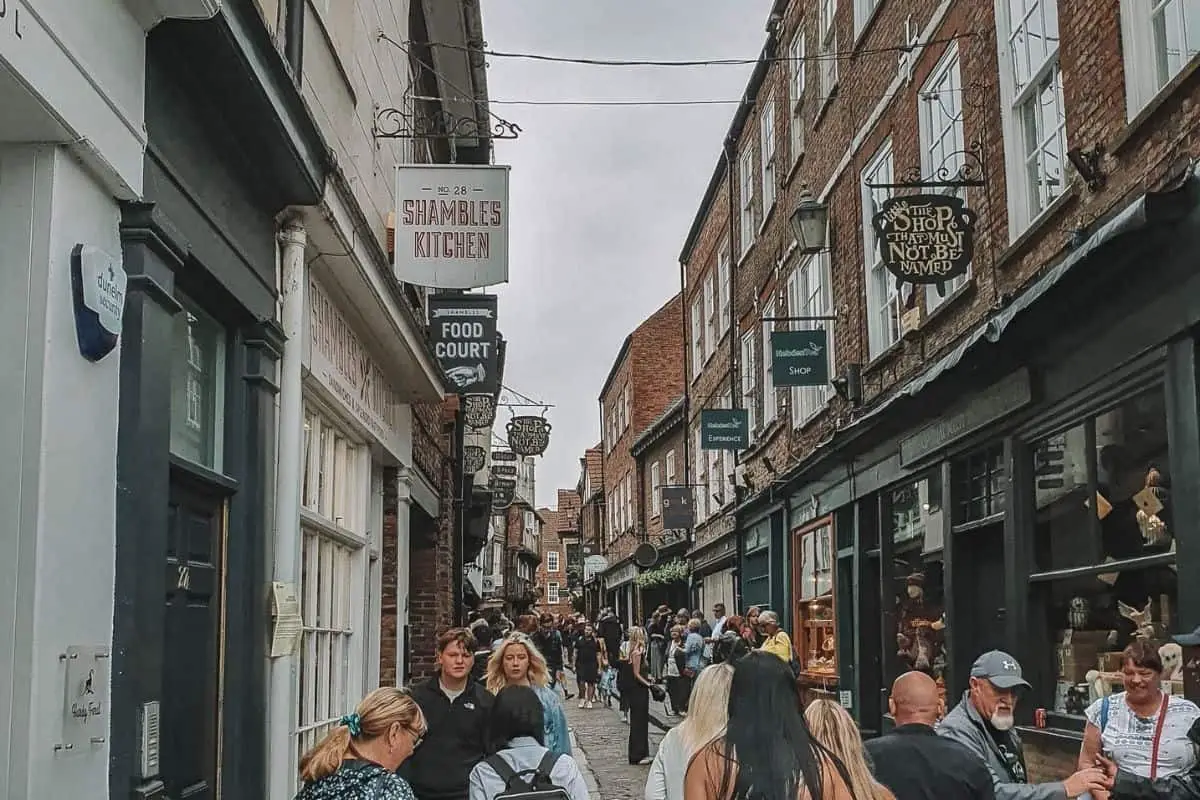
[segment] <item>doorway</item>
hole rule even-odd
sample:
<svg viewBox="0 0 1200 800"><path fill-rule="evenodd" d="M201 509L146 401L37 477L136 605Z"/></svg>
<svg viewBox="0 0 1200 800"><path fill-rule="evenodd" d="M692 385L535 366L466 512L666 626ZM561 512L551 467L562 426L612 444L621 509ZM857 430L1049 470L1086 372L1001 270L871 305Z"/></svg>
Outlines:
<svg viewBox="0 0 1200 800"><path fill-rule="evenodd" d="M163 687L161 719L161 774L168 796L185 800L212 800L217 794L217 779L221 651L221 609L226 518L226 495L179 469L173 467L170 486L167 536L165 625L163 661Z"/></svg>

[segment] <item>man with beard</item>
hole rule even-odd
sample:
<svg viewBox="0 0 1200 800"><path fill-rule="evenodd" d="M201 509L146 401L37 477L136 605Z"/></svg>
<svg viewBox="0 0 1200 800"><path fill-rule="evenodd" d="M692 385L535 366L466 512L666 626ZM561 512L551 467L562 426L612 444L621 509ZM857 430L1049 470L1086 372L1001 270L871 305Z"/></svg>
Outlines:
<svg viewBox="0 0 1200 800"><path fill-rule="evenodd" d="M1090 792L1106 792L1112 785L1103 768L1093 767L1080 770L1061 782L1029 784L1021 741L1013 729L1018 688L1032 688L1023 678L1021 667L1013 656L996 650L984 653L974 663L970 671L969 688L960 702L946 717L937 729L939 734L964 745L980 758L991 774L997 800L1054 800L1073 799Z"/></svg>

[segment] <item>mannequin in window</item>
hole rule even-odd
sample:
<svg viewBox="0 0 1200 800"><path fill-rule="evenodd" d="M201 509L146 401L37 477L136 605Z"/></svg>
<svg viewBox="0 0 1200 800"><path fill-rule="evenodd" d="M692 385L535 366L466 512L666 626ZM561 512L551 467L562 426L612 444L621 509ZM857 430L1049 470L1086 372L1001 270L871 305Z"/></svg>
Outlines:
<svg viewBox="0 0 1200 800"><path fill-rule="evenodd" d="M914 572L905 577L905 594L898 598L897 629L898 654L903 670L924 672L937 679L944 664L944 625L939 624L943 616L943 609L928 600L925 588L925 573Z"/></svg>

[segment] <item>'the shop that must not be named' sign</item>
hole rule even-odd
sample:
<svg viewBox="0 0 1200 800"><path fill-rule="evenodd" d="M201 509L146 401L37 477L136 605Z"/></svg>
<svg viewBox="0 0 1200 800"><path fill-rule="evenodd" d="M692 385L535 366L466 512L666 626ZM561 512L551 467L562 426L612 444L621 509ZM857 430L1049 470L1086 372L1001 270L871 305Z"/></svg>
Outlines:
<svg viewBox="0 0 1200 800"><path fill-rule="evenodd" d="M884 266L895 276L898 288L903 283L935 285L944 293L944 284L966 273L973 256L976 213L965 206L963 199L955 196L935 194L918 194L894 197L884 200L872 220Z"/></svg>

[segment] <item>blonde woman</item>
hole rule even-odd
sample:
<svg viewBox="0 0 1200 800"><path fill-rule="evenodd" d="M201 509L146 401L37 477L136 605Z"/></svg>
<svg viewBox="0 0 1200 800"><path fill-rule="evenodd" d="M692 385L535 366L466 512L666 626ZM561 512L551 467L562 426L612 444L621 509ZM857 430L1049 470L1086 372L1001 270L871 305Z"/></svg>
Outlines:
<svg viewBox="0 0 1200 800"><path fill-rule="evenodd" d="M628 674L626 685L622 687L623 698L627 699L629 714L628 759L630 764L650 764L650 756L648 736L650 689L652 682L649 676L648 642L644 629L637 626L630 628L628 636Z"/></svg>
<svg viewBox="0 0 1200 800"><path fill-rule="evenodd" d="M409 783L394 773L420 744L425 736L426 724L421 710L405 689L382 687L368 694L358 705L354 712L341 718L340 723L300 760L300 770L303 786L295 800L331 800L335 798L354 797L366 800L416 800Z"/></svg>
<svg viewBox="0 0 1200 800"><path fill-rule="evenodd" d="M864 745L856 723L846 710L837 702L827 698L813 701L805 710L804 717L813 738L836 758L845 769L852 796L858 800L896 800L891 791L874 779L864 756Z"/></svg>
<svg viewBox="0 0 1200 800"><path fill-rule="evenodd" d="M545 747L555 754L572 755L567 723L561 701L557 693L549 687L550 676L546 660L528 635L521 633L514 633L501 640L489 659L486 672L486 687L494 695L507 686L529 686L536 692L543 706L545 733Z"/></svg>
<svg viewBox="0 0 1200 800"><path fill-rule="evenodd" d="M662 740L652 764L645 788L645 800L684 800L684 778L691 756L704 745L724 734L728 716L728 699L734 668L729 662L708 667L700 673L693 689L693 713L680 724L669 731Z"/></svg>

